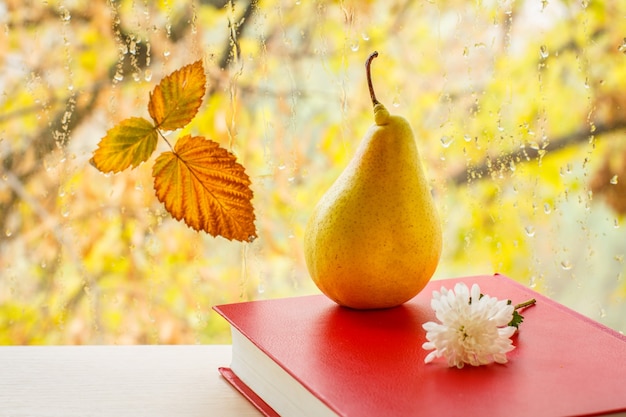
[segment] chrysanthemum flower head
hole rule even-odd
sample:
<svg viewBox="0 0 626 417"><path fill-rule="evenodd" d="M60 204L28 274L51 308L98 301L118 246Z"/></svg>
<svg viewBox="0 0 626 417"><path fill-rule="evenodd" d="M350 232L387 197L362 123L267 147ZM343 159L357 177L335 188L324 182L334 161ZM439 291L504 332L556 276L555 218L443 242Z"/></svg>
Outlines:
<svg viewBox="0 0 626 417"><path fill-rule="evenodd" d="M471 290L463 283L457 283L453 291L442 287L440 291L433 291L431 305L440 323L432 322L423 323L423 327L427 332L426 336L427 342L422 345L425 350L433 350L426 357L424 362L428 363L439 357L445 357L449 366L461 368L466 364L477 366L494 362L499 363L507 363L506 354L515 348L510 338L516 332L516 327L509 326L515 309L508 300L502 300L482 294L477 284L472 285Z"/></svg>

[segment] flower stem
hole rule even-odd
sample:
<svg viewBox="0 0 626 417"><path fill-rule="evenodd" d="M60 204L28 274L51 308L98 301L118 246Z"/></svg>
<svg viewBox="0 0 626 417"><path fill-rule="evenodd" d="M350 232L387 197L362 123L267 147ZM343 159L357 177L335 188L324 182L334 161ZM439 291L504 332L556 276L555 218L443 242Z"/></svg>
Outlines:
<svg viewBox="0 0 626 417"><path fill-rule="evenodd" d="M536 299L532 298L534 299L531 299L516 305L514 308L516 310L524 309L533 305L536 303Z"/></svg>

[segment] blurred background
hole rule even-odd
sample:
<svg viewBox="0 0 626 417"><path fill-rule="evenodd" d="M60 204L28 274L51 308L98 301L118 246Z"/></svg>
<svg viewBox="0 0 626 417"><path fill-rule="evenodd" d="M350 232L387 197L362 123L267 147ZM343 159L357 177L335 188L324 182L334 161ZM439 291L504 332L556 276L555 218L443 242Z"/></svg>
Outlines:
<svg viewBox="0 0 626 417"><path fill-rule="evenodd" d="M230 0L152 1L0 0L0 344L224 343L230 340L227 324L210 310L214 304L317 293L305 268L302 252L303 229L313 206L346 165L373 118L364 72L364 59L376 49L380 54L371 67L378 99L411 121L444 226L444 251L435 279L499 272L617 330L626 331L626 73L626 2L585 0L398 0L386 1ZM202 58L207 75L207 92L198 116L182 133L206 136L235 153L252 180L258 239L245 244L194 232L183 223L172 219L155 196L150 172L154 158L136 168L114 175L103 175L88 163L105 131L129 116L147 117L148 94L166 74Z"/></svg>

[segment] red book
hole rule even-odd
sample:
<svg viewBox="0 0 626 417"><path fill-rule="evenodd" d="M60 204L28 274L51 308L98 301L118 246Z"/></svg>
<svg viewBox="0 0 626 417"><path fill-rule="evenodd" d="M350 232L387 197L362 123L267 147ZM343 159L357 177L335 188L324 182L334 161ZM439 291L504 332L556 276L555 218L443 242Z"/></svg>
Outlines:
<svg viewBox="0 0 626 417"><path fill-rule="evenodd" d="M401 416L502 416L510 417L569 416L603 415L622 412L626 415L626 337L563 306L501 275L433 281L416 297L402 306L385 310L358 311L340 307L322 295L244 302L213 307L231 324L233 339L233 358L230 368L221 368L220 372L267 416L333 415L362 417ZM534 298L538 303L522 312L524 320L513 339L516 348L507 355L508 363L474 367L467 364L463 369L449 368L443 357L425 365L424 360L427 353L421 346L426 341L422 323L436 320L430 305L433 291L445 287L451 290L458 281L479 284L482 293L501 299L510 299L515 304Z"/></svg>

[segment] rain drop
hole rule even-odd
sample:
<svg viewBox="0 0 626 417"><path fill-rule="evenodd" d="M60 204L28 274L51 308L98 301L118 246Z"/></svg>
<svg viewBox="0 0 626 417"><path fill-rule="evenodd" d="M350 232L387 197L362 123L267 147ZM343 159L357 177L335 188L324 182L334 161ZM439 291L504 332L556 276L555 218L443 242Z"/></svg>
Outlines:
<svg viewBox="0 0 626 417"><path fill-rule="evenodd" d="M116 72L115 76L114 77L115 80L118 81L122 81L124 78L123 74L119 72Z"/></svg>
<svg viewBox="0 0 626 417"><path fill-rule="evenodd" d="M552 209L549 203L544 203L544 213L546 214L550 214L552 210Z"/></svg>
<svg viewBox="0 0 626 417"><path fill-rule="evenodd" d="M531 237L535 236L535 230L534 226L530 225L528 227L527 225L524 229L527 236Z"/></svg>
<svg viewBox="0 0 626 417"><path fill-rule="evenodd" d="M150 82L152 78L152 71L150 69L146 69L144 74L144 78L146 82Z"/></svg>
<svg viewBox="0 0 626 417"><path fill-rule="evenodd" d="M361 35L362 39L365 41L369 41L370 39L369 35L367 33L363 32Z"/></svg>
<svg viewBox="0 0 626 417"><path fill-rule="evenodd" d="M615 175L610 179L610 184L615 185L618 183L618 177L619 176Z"/></svg>
<svg viewBox="0 0 626 417"><path fill-rule="evenodd" d="M622 264L624 263L624 254L617 254L619 255L615 255L614 258L616 261Z"/></svg>
<svg viewBox="0 0 626 417"><path fill-rule="evenodd" d="M572 265L570 261L566 260L562 260L560 264L562 269L565 270L570 270L572 269Z"/></svg>
<svg viewBox="0 0 626 417"><path fill-rule="evenodd" d="M68 22L71 20L71 16L70 11L64 8L64 9L61 10L61 17L62 21L67 22Z"/></svg>
<svg viewBox="0 0 626 417"><path fill-rule="evenodd" d="M545 60L547 57L548 59L549 53L546 46L545 45L541 45L540 48L540 55L541 59L543 59Z"/></svg>
<svg viewBox="0 0 626 417"><path fill-rule="evenodd" d="M350 48L353 52L357 52L359 49L359 41L357 40L355 40L350 43Z"/></svg>
<svg viewBox="0 0 626 417"><path fill-rule="evenodd" d="M454 137L442 136L440 140L443 147L448 149L454 140Z"/></svg>
<svg viewBox="0 0 626 417"><path fill-rule="evenodd" d="M625 39L624 37L623 42L618 48L618 51L623 53L626 54L626 37Z"/></svg>
<svg viewBox="0 0 626 417"><path fill-rule="evenodd" d="M12 235L12 231L8 229L6 229L5 232L5 236L7 237L11 237Z"/></svg>

